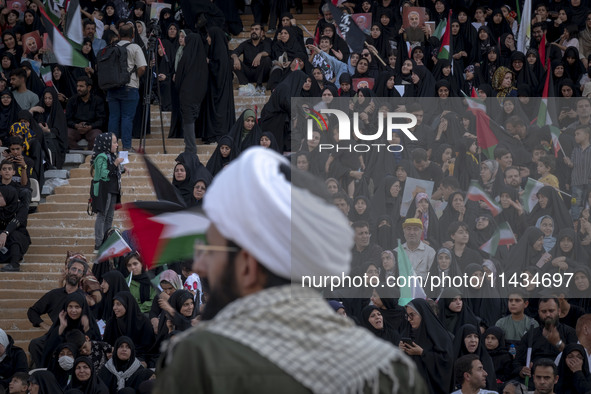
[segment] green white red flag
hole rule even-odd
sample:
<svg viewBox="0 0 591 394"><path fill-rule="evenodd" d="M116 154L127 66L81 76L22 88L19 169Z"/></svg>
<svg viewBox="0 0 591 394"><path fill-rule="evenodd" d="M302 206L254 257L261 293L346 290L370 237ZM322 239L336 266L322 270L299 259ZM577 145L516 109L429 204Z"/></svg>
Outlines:
<svg viewBox="0 0 591 394"><path fill-rule="evenodd" d="M537 193L544 185L544 184L538 181L528 177L528 179L522 195L521 196L521 202L524 209L529 213L531 212L533 208L538 202Z"/></svg>
<svg viewBox="0 0 591 394"><path fill-rule="evenodd" d="M485 203L491 212L492 216L497 216L502 210L502 208L482 187L477 180L472 180L470 183L467 194L467 199L475 202L481 201Z"/></svg>
<svg viewBox="0 0 591 394"><path fill-rule="evenodd" d="M90 63L79 50L74 47L61 33L43 8L39 8L40 15L40 19L48 35L51 45L51 49L55 56L59 64L66 66L80 67L83 68L88 67Z"/></svg>
<svg viewBox="0 0 591 394"><path fill-rule="evenodd" d="M491 257L495 255L497 251L499 245L511 245L517 242L515 238L514 234L510 226L507 222L502 222L497 228L490 239L482 245L479 249L489 254Z"/></svg>
<svg viewBox="0 0 591 394"><path fill-rule="evenodd" d="M127 243L122 237L119 231L113 231L106 241L102 244L97 253L97 262L117 257L122 256L132 251L131 247Z"/></svg>

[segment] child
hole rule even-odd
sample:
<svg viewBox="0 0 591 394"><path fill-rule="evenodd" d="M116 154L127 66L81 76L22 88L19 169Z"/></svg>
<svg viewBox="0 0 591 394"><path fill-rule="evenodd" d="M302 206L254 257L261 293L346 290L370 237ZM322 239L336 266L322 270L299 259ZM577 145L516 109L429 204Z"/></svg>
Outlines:
<svg viewBox="0 0 591 394"><path fill-rule="evenodd" d="M25 372L18 372L13 375L12 379L9 384L8 393L11 394L27 394L29 389L29 374Z"/></svg>
<svg viewBox="0 0 591 394"><path fill-rule="evenodd" d="M498 320L495 325L503 329L505 333L505 338L509 345L512 343L517 345L525 333L530 330L532 323L535 329L539 326L536 320L525 315L525 310L529 304L529 300L525 297L523 293L517 290L512 290L508 296L508 309L511 314Z"/></svg>
<svg viewBox="0 0 591 394"><path fill-rule="evenodd" d="M95 140L93 156L91 161L93 176L91 191L91 196L92 212L97 214L95 225L95 254L102 244L105 237L105 233L111 228L114 214L114 210L116 203L120 202L120 185L121 173L119 166L122 162L124 158L117 158L116 154L118 146L116 136L112 133L102 133L97 136Z"/></svg>
<svg viewBox="0 0 591 394"><path fill-rule="evenodd" d="M505 334L501 328L494 326L489 328L485 331L483 336L486 349L492 359L495 369L497 379L503 382L507 381L511 375L513 358L506 348L505 339Z"/></svg>
<svg viewBox="0 0 591 394"><path fill-rule="evenodd" d="M538 180L546 185L551 186L557 189L559 188L559 183L557 177L551 173L555 171L555 161L553 157L548 155L543 156L539 157L537 165L537 171L540 176Z"/></svg>

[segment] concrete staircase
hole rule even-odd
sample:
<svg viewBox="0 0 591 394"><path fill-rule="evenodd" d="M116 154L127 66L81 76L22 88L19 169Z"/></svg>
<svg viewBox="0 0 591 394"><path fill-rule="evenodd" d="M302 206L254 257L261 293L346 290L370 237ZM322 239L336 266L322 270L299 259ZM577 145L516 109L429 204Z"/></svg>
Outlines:
<svg viewBox="0 0 591 394"><path fill-rule="evenodd" d="M90 181L90 157L74 154L68 157L69 170L48 173L49 178L56 176L67 178L68 185L44 188L44 198L34 214L29 215L28 228L32 239L32 243L21 267L21 273L0 273L0 327L13 337L16 345L22 347L28 354L28 344L30 340L44 334L44 330L32 327L26 316L27 309L46 292L58 286L58 281L63 270L67 251L83 252L92 261L93 255L95 217L88 216L86 212ZM158 106L151 106L151 133L146 140L146 153L156 164L168 179L172 179L175 158L184 148L183 139L166 139L166 154L163 153ZM123 202L130 202L138 200L154 200L155 198L141 155L130 153L130 163L126 166L130 171L122 176ZM240 97L235 89L236 118L246 109L258 106L259 114L268 99L270 92L263 96ZM305 6L304 14L295 15L298 21L312 32L317 20L317 6ZM249 38L248 29L253 20L251 15L244 15L243 20L246 31L233 38L230 43L230 49L235 48L242 41ZM205 165L214 149L215 145L198 145L198 156ZM113 225L123 228L129 227L123 212L116 211ZM163 113L164 130L167 135L170 124L170 113ZM139 147L139 142L135 139L132 144L135 148ZM44 316L45 321L49 322L49 318Z"/></svg>

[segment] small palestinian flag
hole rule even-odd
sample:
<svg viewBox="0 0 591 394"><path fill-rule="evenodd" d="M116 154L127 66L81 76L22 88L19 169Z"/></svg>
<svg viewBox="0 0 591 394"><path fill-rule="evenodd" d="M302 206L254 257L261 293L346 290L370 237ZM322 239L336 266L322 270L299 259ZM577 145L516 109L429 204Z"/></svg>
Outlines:
<svg viewBox="0 0 591 394"><path fill-rule="evenodd" d="M491 256L495 256L497 249L499 245L511 245L517 242L515 238L514 234L510 226L507 222L502 222L498 227L489 240L482 245L479 249L487 253Z"/></svg>
<svg viewBox="0 0 591 394"><path fill-rule="evenodd" d="M451 47L451 39L450 41L451 34L451 30L450 25L452 14L452 10L450 9L446 24L446 29L441 40L441 44L437 58L440 59L450 59Z"/></svg>
<svg viewBox="0 0 591 394"><path fill-rule="evenodd" d="M491 212L492 216L496 216L502 211L502 207L495 201L491 198L487 192L483 190L480 184L476 180L472 180L468 189L467 199L473 201L481 201L485 203Z"/></svg>
<svg viewBox="0 0 591 394"><path fill-rule="evenodd" d="M415 272L406 253L399 240L398 239L397 256L399 272L399 277L403 277L407 278L407 286L400 288L400 292L399 305L404 306L414 299L419 298L425 299L426 295L419 283L411 278L416 276Z"/></svg>

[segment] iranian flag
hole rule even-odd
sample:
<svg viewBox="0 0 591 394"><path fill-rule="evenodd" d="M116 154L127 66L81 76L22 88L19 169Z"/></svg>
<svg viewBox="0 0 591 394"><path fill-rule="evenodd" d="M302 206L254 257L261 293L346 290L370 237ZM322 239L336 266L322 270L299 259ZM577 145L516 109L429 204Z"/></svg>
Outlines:
<svg viewBox="0 0 591 394"><path fill-rule="evenodd" d="M39 10L41 14L41 20L51 43L51 48L59 64L66 66L80 67L84 68L89 66L89 61L84 57L80 51L73 47L71 43L63 36L46 12L41 7Z"/></svg>
<svg viewBox="0 0 591 394"><path fill-rule="evenodd" d="M465 94L469 109L474 115L476 119L476 123L477 143L487 157L489 159L494 160L494 150L499 142L497 137L491 127L491 119L486 113L486 105L479 100L468 98ZM472 93L472 95L476 95L474 88Z"/></svg>
<svg viewBox="0 0 591 394"><path fill-rule="evenodd" d="M498 246L501 245L511 245L517 242L515 238L514 234L510 226L507 222L502 222L498 227L489 240L482 245L479 249L487 253L492 257L496 254Z"/></svg>
<svg viewBox="0 0 591 394"><path fill-rule="evenodd" d="M127 243L122 237L118 230L113 232L109 237L103 244L99 249L97 253L97 262L98 262L112 258L122 256L132 251L131 247Z"/></svg>
<svg viewBox="0 0 591 394"><path fill-rule="evenodd" d="M128 203L124 206L133 225L132 232L148 268L177 261L192 259L194 252L194 244L197 239L204 239L206 231L210 224L209 220L200 213L194 210L188 210L177 204L166 201L140 201L132 203Z"/></svg>
<svg viewBox="0 0 591 394"><path fill-rule="evenodd" d="M480 184L476 180L472 180L468 189L467 195L467 199L475 202L481 201L485 203L491 212L492 216L496 216L502 211L502 207L493 199L490 196L487 192L483 190Z"/></svg>
<svg viewBox="0 0 591 394"><path fill-rule="evenodd" d="M451 47L451 39L450 41L451 31L450 25L452 14L452 10L450 9L446 24L446 28L441 40L441 44L437 58L440 59L450 59Z"/></svg>
<svg viewBox="0 0 591 394"><path fill-rule="evenodd" d="M403 277L407 278L405 287L400 287L400 292L399 305L404 306L414 299L419 298L425 299L426 295L422 287L420 282L410 278L412 277L416 277L416 274L405 251L400 242L398 239L397 255L399 271L399 277Z"/></svg>
<svg viewBox="0 0 591 394"><path fill-rule="evenodd" d="M40 68L40 73L43 80L46 86L53 86L52 75L51 67L49 66L45 66Z"/></svg>
<svg viewBox="0 0 591 394"><path fill-rule="evenodd" d="M538 181L528 177L528 179L523 193L521 196L521 202L524 209L529 213L531 212L533 208L538 202L537 193L544 185L544 184Z"/></svg>

